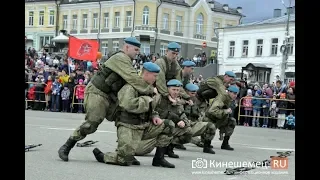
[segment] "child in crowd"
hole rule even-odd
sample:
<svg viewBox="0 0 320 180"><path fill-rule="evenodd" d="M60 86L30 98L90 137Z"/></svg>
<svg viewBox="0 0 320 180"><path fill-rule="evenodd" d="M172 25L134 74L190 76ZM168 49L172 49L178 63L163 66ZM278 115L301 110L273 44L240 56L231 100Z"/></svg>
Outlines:
<svg viewBox="0 0 320 180"><path fill-rule="evenodd" d="M251 116L252 112L252 91L249 89L248 88L247 95L243 100L243 105L245 112L245 119L244 126L249 126L249 121L251 118L252 117L248 117L246 116Z"/></svg>
<svg viewBox="0 0 320 180"><path fill-rule="evenodd" d="M44 89L46 104L46 110L50 110L51 94L52 94L51 87L53 82L52 81L52 76L48 76L48 81L47 79L45 90Z"/></svg>
<svg viewBox="0 0 320 180"><path fill-rule="evenodd" d="M263 103L262 99L257 99L260 98L261 98L261 92L262 94L261 90L256 90L255 93L254 97L252 99L253 112L252 127L260 127L259 123L259 119L261 111L262 103Z"/></svg>
<svg viewBox="0 0 320 180"><path fill-rule="evenodd" d="M270 118L271 116L270 122L270 126L268 127L272 128L275 128L276 126L277 118L276 120L278 110L277 105L275 101L273 101L269 110L270 112Z"/></svg>
<svg viewBox="0 0 320 180"><path fill-rule="evenodd" d="M69 104L70 90L69 91L68 87L66 83L64 86L64 88L61 93L62 103L62 112L68 112Z"/></svg>
<svg viewBox="0 0 320 180"><path fill-rule="evenodd" d="M79 104L78 113L82 113L83 111L83 105L84 95L85 89L85 85L83 85L83 79L79 79L79 85L76 86L76 99L79 101L77 102L82 104Z"/></svg>
<svg viewBox="0 0 320 180"><path fill-rule="evenodd" d="M281 93L280 96L280 100L278 102L277 106L279 110L278 112L278 116L277 127L280 128L284 128L286 116L287 102L286 100L285 102L286 95L285 93Z"/></svg>
<svg viewBox="0 0 320 180"><path fill-rule="evenodd" d="M261 127L266 128L268 127L269 114L270 102L270 100L268 99L264 99L263 101L262 99L262 104L263 118L264 116L263 122L263 126ZM270 98L268 97L266 92L264 92L262 97L265 98Z"/></svg>
<svg viewBox="0 0 320 180"><path fill-rule="evenodd" d="M51 100L52 98L51 102L52 100L51 104L52 103L51 107L51 111L58 112L60 107L60 93L62 86L62 85L59 80L59 78L57 75L55 78L55 82L53 82L51 88L52 93Z"/></svg>
<svg viewBox="0 0 320 180"><path fill-rule="evenodd" d="M286 124L288 129L291 130L295 129L295 116L293 116L293 112L290 112L290 115L286 117Z"/></svg>

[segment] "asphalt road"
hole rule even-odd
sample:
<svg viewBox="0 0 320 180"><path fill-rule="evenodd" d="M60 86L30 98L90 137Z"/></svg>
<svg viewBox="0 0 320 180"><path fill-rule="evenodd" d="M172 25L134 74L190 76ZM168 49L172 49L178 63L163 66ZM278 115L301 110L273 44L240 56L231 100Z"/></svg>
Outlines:
<svg viewBox="0 0 320 180"><path fill-rule="evenodd" d="M141 166L136 166L124 167L99 163L95 159L92 152L94 147L98 147L105 152L112 152L116 147L116 129L112 122L103 122L97 132L87 137L84 141L91 140L100 141L92 147L75 147L71 152L69 158L69 162L64 162L59 159L57 152L59 148L67 139L74 129L82 123L84 118L84 114L57 113L33 111L25 111L25 144L43 144L42 146L25 153L25 180L120 180L159 180L168 179L179 180L192 179L196 180L200 179L239 180L245 179L246 180L288 180L295 179L295 163L294 154L288 157L288 169L283 170L267 168L257 168L248 172L247 174L235 175L226 175L222 173L227 167L246 165L250 162L255 161L261 161L267 159L272 155L277 155L276 152L283 151L294 150L295 144L295 131L273 129L269 129L246 127L236 127L235 131L230 140L230 144L235 148L235 151L220 150L221 141L216 136L213 141L213 145L216 152L214 155L202 153L202 149L192 144L186 144L187 150L174 150L180 157L179 159L165 158L170 162L175 164L176 168L172 169L153 167L151 164L154 151L149 155L136 158L141 162ZM197 158L203 158L203 163L194 164L194 169L191 162L195 162ZM207 168L203 167L205 164L205 160L207 163Z"/></svg>

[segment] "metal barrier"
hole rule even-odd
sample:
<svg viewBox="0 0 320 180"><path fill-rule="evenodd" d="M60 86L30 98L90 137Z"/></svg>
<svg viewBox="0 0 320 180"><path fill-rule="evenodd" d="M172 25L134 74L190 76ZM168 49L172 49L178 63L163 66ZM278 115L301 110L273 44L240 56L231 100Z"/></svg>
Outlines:
<svg viewBox="0 0 320 180"><path fill-rule="evenodd" d="M291 102L295 102L295 100L282 99L266 98L257 98L253 96L250 98L254 99L269 100L269 107L271 107L272 102L275 101L282 101ZM255 116L245 115L241 115L241 108L245 108L242 104L242 100L246 98L249 98L247 97L242 97L239 101L239 105L238 120L240 120L240 117L257 117ZM280 119L277 117L263 116L259 116L259 118L276 119ZM277 107L278 111L279 110L294 111L296 110L294 109L279 108ZM263 107L249 107L252 108L256 108L263 109Z"/></svg>
<svg viewBox="0 0 320 180"><path fill-rule="evenodd" d="M35 100L29 100L26 96L25 101L25 106L27 110L28 106L28 102L42 102L47 103L47 101L45 100L43 101L39 100L41 101L37 100L33 99ZM45 85L45 86L48 84L44 83L30 82L25 82L28 84L33 84L34 86L37 85L42 84L40 85ZM34 93L41 93L45 94L45 92L43 91L34 91ZM28 88L28 94L30 89L31 88Z"/></svg>
<svg viewBox="0 0 320 180"><path fill-rule="evenodd" d="M71 107L71 112L74 108L74 104L81 105L85 104L82 102L83 103L76 102L78 103L75 103L76 91L77 87L82 86L86 87L86 85L76 85L74 88L73 93Z"/></svg>

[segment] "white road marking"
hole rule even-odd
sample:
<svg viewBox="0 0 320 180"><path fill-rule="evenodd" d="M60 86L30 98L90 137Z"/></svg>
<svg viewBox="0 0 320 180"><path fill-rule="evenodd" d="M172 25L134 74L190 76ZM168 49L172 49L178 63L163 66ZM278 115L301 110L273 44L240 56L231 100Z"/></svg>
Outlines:
<svg viewBox="0 0 320 180"><path fill-rule="evenodd" d="M269 147L265 147L257 146L249 144L235 143L231 143L236 145L245 146L246 148L257 149L265 150L282 151L295 151L295 149L277 148ZM76 129L74 128L56 127L49 126L45 125L26 124L24 125L28 126L32 126L39 127L42 129L57 130L69 131L73 131ZM115 134L117 132L111 131L102 130L98 130L95 132L102 133L111 133ZM221 143L221 141L212 141L216 143Z"/></svg>

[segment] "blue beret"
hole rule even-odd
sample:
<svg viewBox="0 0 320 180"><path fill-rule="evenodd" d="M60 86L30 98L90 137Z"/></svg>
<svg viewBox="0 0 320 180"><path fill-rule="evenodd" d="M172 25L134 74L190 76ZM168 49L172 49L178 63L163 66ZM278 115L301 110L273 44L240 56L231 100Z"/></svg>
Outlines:
<svg viewBox="0 0 320 180"><path fill-rule="evenodd" d="M179 80L175 79L172 79L167 82L167 87L181 87L183 85Z"/></svg>
<svg viewBox="0 0 320 180"><path fill-rule="evenodd" d="M225 74L226 75L230 77L236 78L236 76L234 72L230 71L226 71Z"/></svg>
<svg viewBox="0 0 320 180"><path fill-rule="evenodd" d="M191 92L195 92L198 91L199 87L196 85L192 83L188 83L185 87L186 90Z"/></svg>
<svg viewBox="0 0 320 180"><path fill-rule="evenodd" d="M150 62L146 62L143 64L143 68L148 71L151 72L155 73L159 73L160 72L160 68L157 64Z"/></svg>
<svg viewBox="0 0 320 180"><path fill-rule="evenodd" d="M194 67L196 64L192 61L184 61L182 64L182 66L187 67Z"/></svg>
<svg viewBox="0 0 320 180"><path fill-rule="evenodd" d="M135 46L139 48L141 47L141 43L134 37L127 37L129 38L125 38L124 41L125 43Z"/></svg>
<svg viewBox="0 0 320 180"><path fill-rule="evenodd" d="M233 85L231 85L230 87L229 85L228 91L232 92L237 93L239 92L239 88Z"/></svg>
<svg viewBox="0 0 320 180"><path fill-rule="evenodd" d="M180 46L179 44L175 42L170 42L172 43L169 43L167 48L169 48L167 49L175 52L179 52L181 47Z"/></svg>

